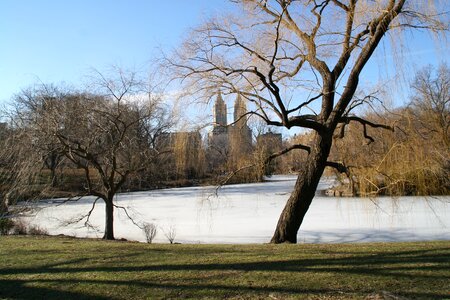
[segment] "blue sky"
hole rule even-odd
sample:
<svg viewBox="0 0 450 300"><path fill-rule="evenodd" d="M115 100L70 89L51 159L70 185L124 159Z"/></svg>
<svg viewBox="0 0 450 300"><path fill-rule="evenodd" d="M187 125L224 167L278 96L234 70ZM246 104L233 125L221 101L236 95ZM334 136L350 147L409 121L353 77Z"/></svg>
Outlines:
<svg viewBox="0 0 450 300"><path fill-rule="evenodd" d="M167 49L178 45L190 28L200 23L209 15L218 13L227 7L226 0L175 0L171 1L121 0L0 0L0 102L9 99L13 93L18 93L20 89L38 81L59 83L64 82L75 85L90 68L101 69L113 64L131 68L145 68L159 48Z"/></svg>
<svg viewBox="0 0 450 300"><path fill-rule="evenodd" d="M21 89L39 81L47 83L65 83L76 86L91 68L102 69L113 63L128 68L143 69L147 68L152 58L161 48L167 50L178 45L191 27L201 23L208 16L230 8L231 4L224 0L180 0L164 1L130 0L0 0L0 103L8 100ZM404 62L413 62L417 68L429 64L434 64L447 59L446 48L438 57L432 52L433 42L424 35L410 36L408 54ZM385 77L385 72L379 72L378 67L384 64L383 58L374 58L363 74L363 82L373 83Z"/></svg>

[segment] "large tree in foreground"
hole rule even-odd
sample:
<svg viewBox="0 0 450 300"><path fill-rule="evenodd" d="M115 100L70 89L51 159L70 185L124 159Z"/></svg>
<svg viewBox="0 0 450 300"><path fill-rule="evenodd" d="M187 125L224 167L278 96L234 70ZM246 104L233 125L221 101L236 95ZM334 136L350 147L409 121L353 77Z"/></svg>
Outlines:
<svg viewBox="0 0 450 300"><path fill-rule="evenodd" d="M367 127L391 128L385 125L374 123L354 115L352 110L359 103L352 103L362 71L383 38L389 35L395 39L394 31L400 32L406 29L429 29L437 32L448 29L448 15L428 13L432 7L432 1L379 0L235 0L242 13L212 20L195 30L182 49L176 53L175 58L168 58L167 62L176 69L178 76L198 93L215 92L220 89L223 94L238 93L247 100L253 109L247 113L259 116L269 125L289 128L300 127L314 131L314 138L309 145L295 145L279 153L298 148L308 151L307 161L300 172L294 189L280 217L271 243L296 242L298 230L311 203L324 169L328 166L344 171L344 165L328 160L335 131L341 136L345 131L345 126L351 122L361 122L364 136L371 142Z"/></svg>

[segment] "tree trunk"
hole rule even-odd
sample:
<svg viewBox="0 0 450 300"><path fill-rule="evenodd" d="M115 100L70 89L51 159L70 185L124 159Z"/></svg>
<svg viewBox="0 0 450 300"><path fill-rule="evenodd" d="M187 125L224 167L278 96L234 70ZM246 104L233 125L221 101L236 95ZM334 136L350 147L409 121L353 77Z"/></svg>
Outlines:
<svg viewBox="0 0 450 300"><path fill-rule="evenodd" d="M331 147L332 141L332 134L316 134L311 147L311 151L308 157L304 167L298 176L294 189L281 214L274 234L270 243L297 243L297 233L313 199L320 179L323 173Z"/></svg>
<svg viewBox="0 0 450 300"><path fill-rule="evenodd" d="M52 167L51 170L51 187L56 187L58 184L57 176L56 171L56 167Z"/></svg>
<svg viewBox="0 0 450 300"><path fill-rule="evenodd" d="M104 234L103 239L110 240L114 240L113 221L114 217L113 214L114 210L113 201L112 199L107 199L109 200L105 200L105 230Z"/></svg>
<svg viewBox="0 0 450 300"><path fill-rule="evenodd" d="M0 216L3 216L8 214L8 205L6 197L5 199L0 193Z"/></svg>

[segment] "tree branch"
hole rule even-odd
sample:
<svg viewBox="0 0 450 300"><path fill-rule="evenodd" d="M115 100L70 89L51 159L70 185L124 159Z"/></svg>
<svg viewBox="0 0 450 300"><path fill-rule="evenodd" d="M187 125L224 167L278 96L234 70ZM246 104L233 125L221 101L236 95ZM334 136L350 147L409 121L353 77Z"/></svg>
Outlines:
<svg viewBox="0 0 450 300"><path fill-rule="evenodd" d="M116 205L118 204L113 203L113 206L119 209L122 209L125 213L128 218L133 224L134 225L140 229L143 229L143 227L134 221L134 220L129 214L126 208L122 206Z"/></svg>
<svg viewBox="0 0 450 300"><path fill-rule="evenodd" d="M308 153L309 154L311 150L309 146L307 146L300 144L296 144L294 145L293 145L284 149L270 155L264 160L264 164L268 164L269 162L275 158L285 154L295 149L299 149L307 151Z"/></svg>
<svg viewBox="0 0 450 300"><path fill-rule="evenodd" d="M373 128L382 128L394 132L394 127L392 127L388 125L375 123L359 117L353 116L346 116L341 118L339 122L339 123L343 123L343 125L340 132L339 138L343 138L345 133L345 126L351 122L352 121L360 123L363 127L363 131L364 137L369 141L368 145L369 144L375 141L372 137L368 135L367 130L367 126L369 126Z"/></svg>
<svg viewBox="0 0 450 300"><path fill-rule="evenodd" d="M343 173L344 173L349 176L349 168L342 163L337 162L327 161L326 164L327 167L330 167L336 169L338 172Z"/></svg>

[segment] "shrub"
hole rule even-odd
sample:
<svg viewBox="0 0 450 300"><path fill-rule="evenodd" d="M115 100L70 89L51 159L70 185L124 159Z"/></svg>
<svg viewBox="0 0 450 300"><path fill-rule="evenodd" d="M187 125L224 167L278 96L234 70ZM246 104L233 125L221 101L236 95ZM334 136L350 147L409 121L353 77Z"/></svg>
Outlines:
<svg viewBox="0 0 450 300"><path fill-rule="evenodd" d="M164 231L164 234L166 238L167 238L171 245L172 243L173 245L176 235L176 228L172 225L171 224L167 230L168 231Z"/></svg>
<svg viewBox="0 0 450 300"><path fill-rule="evenodd" d="M48 235L48 231L47 230L36 225L31 225L28 229L28 231L27 231L29 235Z"/></svg>
<svg viewBox="0 0 450 300"><path fill-rule="evenodd" d="M157 227L155 224L151 223L144 223L142 229L146 238L147 243L151 244L153 240L157 233Z"/></svg>
<svg viewBox="0 0 450 300"><path fill-rule="evenodd" d="M12 219L4 217L1 217L0 220L0 235L8 235L11 230L14 226L14 222Z"/></svg>
<svg viewBox="0 0 450 300"><path fill-rule="evenodd" d="M12 229L11 233L17 235L26 235L27 233L27 225L24 221L20 219L16 219L14 222L14 226Z"/></svg>

